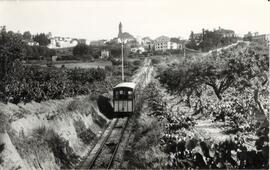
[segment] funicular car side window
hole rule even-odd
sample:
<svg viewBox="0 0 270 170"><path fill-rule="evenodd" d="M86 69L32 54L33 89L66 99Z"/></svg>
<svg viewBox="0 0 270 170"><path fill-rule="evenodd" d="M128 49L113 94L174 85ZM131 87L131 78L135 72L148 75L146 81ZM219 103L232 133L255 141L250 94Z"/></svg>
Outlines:
<svg viewBox="0 0 270 170"><path fill-rule="evenodd" d="M128 99L132 99L133 97L133 92L132 91L128 91Z"/></svg>

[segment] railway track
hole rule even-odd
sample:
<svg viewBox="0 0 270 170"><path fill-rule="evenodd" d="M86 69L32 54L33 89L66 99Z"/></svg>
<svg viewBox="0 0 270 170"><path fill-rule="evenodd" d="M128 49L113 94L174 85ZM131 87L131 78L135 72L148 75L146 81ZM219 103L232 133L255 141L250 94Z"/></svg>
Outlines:
<svg viewBox="0 0 270 170"><path fill-rule="evenodd" d="M119 118L117 119L113 119L106 130L104 132L99 141L96 145L90 152L87 157L83 162L78 168L79 169L108 169L112 168L116 154L117 154L119 147L122 141L123 136L127 126L130 118Z"/></svg>

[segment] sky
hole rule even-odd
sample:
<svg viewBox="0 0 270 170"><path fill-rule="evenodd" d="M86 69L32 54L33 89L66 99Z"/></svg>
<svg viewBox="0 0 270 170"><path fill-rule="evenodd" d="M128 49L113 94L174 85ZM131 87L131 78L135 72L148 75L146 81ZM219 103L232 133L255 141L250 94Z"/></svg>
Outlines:
<svg viewBox="0 0 270 170"><path fill-rule="evenodd" d="M201 32L202 28L211 30L220 27L234 30L237 34L242 35L248 32L270 33L270 2L267 0L83 0L79 1L51 0L15 0L11 1L0 0L0 25L5 25L8 30L23 32L28 30L33 34L44 32L45 33L51 32L53 36L64 36L76 38L85 38L89 40L106 39L111 39L117 36L118 32L118 25L121 20L124 32L128 32L135 36L149 36L153 38L163 35L171 37L178 37L187 38L191 31L197 32Z"/></svg>

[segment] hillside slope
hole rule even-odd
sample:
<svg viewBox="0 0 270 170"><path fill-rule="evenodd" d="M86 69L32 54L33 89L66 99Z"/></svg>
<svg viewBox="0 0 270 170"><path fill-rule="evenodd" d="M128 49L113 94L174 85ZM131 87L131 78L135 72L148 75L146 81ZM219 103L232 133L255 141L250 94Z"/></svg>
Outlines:
<svg viewBox="0 0 270 170"><path fill-rule="evenodd" d="M108 121L98 110L97 104L87 96L80 96L75 98L69 98L61 100L51 100L41 103L31 102L33 103L15 105L10 103L6 104L0 103L1 125L0 143L4 143L4 149L0 155L3 161L0 165L0 169L15 169L20 167L23 169L59 169L60 167L67 168L71 167L79 161L81 157L85 155L92 143L105 126Z"/></svg>

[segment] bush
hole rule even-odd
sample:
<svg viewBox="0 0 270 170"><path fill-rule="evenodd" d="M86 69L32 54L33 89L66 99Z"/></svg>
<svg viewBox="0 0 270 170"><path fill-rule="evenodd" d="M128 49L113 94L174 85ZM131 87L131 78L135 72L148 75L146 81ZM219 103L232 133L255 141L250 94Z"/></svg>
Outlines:
<svg viewBox="0 0 270 170"><path fill-rule="evenodd" d="M152 61L152 64L159 64L160 62L160 60L154 58L150 61Z"/></svg>
<svg viewBox="0 0 270 170"><path fill-rule="evenodd" d="M55 157L59 159L62 164L62 167L60 168L71 168L73 164L78 162L78 160L79 156L75 155L73 152L72 148L71 148L66 140L62 138L57 134L53 131L49 131L48 139L46 140L49 146L54 154Z"/></svg>
<svg viewBox="0 0 270 170"><path fill-rule="evenodd" d="M83 141L83 143L87 144L91 144L93 140L96 136L91 130L92 129L87 129L83 121L81 120L77 120L79 121L74 121L74 123L73 123L78 137Z"/></svg>
<svg viewBox="0 0 270 170"><path fill-rule="evenodd" d="M112 65L121 65L122 61L119 59L115 59L113 58L111 59Z"/></svg>
<svg viewBox="0 0 270 170"><path fill-rule="evenodd" d="M2 85L5 88L0 88L0 92L1 96L0 101L8 101L16 104L20 102L29 102L33 100L39 102L50 99L60 99L71 96L86 94L92 90L90 84L97 82L104 81L106 77L105 70L100 68L94 69L61 69L55 68L29 67L28 66L17 69L17 72L10 74L8 78Z"/></svg>
<svg viewBox="0 0 270 170"><path fill-rule="evenodd" d="M82 132L86 130L86 127L83 121L80 119L81 120L74 121L73 124L75 128L75 130L77 134L81 134Z"/></svg>
<svg viewBox="0 0 270 170"><path fill-rule="evenodd" d="M94 81L101 81L105 79L106 77L105 70L100 68L94 69L80 69L76 68L78 69L73 69L67 70L67 73L68 79L74 82L78 82L76 81L83 83L87 83L85 82L92 83Z"/></svg>
<svg viewBox="0 0 270 170"><path fill-rule="evenodd" d="M96 136L89 127L88 129L87 129L79 134L79 136L78 136L83 142L84 143L88 145L91 144Z"/></svg>
<svg viewBox="0 0 270 170"><path fill-rule="evenodd" d="M79 156L77 156L69 145L68 141L61 137L53 130L49 129L49 130L44 127L41 127L33 131L33 136L38 139L44 140L53 153L56 160L60 160L59 161L61 168L68 169L72 168L74 164L78 163L79 159Z"/></svg>
<svg viewBox="0 0 270 170"><path fill-rule="evenodd" d="M105 70L108 74L109 73L113 72L113 66L109 66L107 65L105 66Z"/></svg>
<svg viewBox="0 0 270 170"><path fill-rule="evenodd" d="M135 60L134 62L133 60L133 65L136 66L140 66L141 65L141 61L139 60Z"/></svg>
<svg viewBox="0 0 270 170"><path fill-rule="evenodd" d="M54 55L55 55L55 51L45 46L32 46L26 45L25 50L26 48L26 53L28 61L29 60L37 60L44 59L48 58L47 59ZM43 56L42 57L42 58L39 57Z"/></svg>
<svg viewBox="0 0 270 170"><path fill-rule="evenodd" d="M73 111L77 110L79 107L80 102L77 100L72 100L67 106L67 110L72 112Z"/></svg>
<svg viewBox="0 0 270 170"><path fill-rule="evenodd" d="M164 153L161 149L159 143L161 136L163 124L161 124L155 120L155 119L148 116L146 117L142 117L137 120L137 126L139 127L135 127L136 131L134 140L134 144L132 147L132 151L128 153L124 156L127 157L129 161L128 169L137 169L137 168L141 169L162 168L164 168L165 163L167 159L166 160L166 156Z"/></svg>

